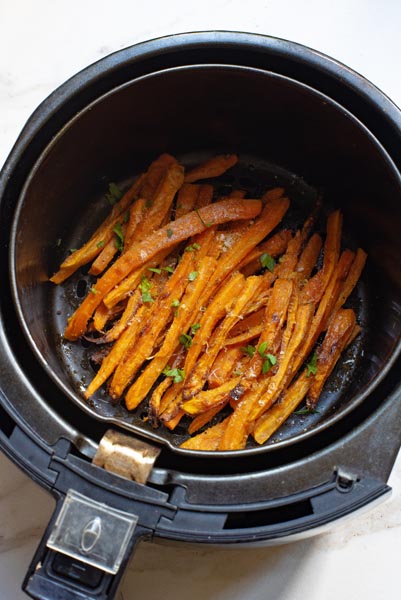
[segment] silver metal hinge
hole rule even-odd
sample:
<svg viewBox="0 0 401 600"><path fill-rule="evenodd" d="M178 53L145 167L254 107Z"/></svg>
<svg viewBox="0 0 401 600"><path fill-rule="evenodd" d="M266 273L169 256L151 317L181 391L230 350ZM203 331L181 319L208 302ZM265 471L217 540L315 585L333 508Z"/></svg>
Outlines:
<svg viewBox="0 0 401 600"><path fill-rule="evenodd" d="M145 442L113 430L108 430L100 441L99 446L92 462L96 465L123 477L143 484L147 482L155 461L160 453L160 449L152 445Z"/></svg>

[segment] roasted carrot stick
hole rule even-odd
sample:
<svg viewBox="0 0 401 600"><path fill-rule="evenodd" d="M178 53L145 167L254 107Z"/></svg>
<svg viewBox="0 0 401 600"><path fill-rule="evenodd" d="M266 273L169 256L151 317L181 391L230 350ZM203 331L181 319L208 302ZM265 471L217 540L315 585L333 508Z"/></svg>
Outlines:
<svg viewBox="0 0 401 600"><path fill-rule="evenodd" d="M205 256L197 266L197 276L195 280L189 283L179 306L176 307L176 315L167 333L163 343L157 353L149 364L139 376L127 392L125 399L126 405L129 410L134 409L144 398L149 391L156 380L168 363L175 349L179 342L180 337L186 330L196 309L196 305L200 295L209 278L210 274L215 267L216 260ZM192 338L187 336L187 340Z"/></svg>
<svg viewBox="0 0 401 600"><path fill-rule="evenodd" d="M209 428L204 432L197 435L187 440L181 444L181 448L192 450L201 450L206 451L217 450L222 436L224 432L225 428L227 424L227 417L226 419L215 425Z"/></svg>
<svg viewBox="0 0 401 600"><path fill-rule="evenodd" d="M173 247L179 242L194 234L199 233L205 229L209 223L221 223L239 219L247 219L252 218L258 214L261 208L260 200L238 200L234 199L215 203L188 214L165 226L148 236L146 240L133 244L130 249L119 258L97 282L83 302L69 320L65 333L66 339L75 340L85 333L88 321L96 308L108 292L133 270L141 266L162 250Z"/></svg>
<svg viewBox="0 0 401 600"><path fill-rule="evenodd" d="M128 208L131 203L137 196L144 176L140 176L122 197L114 206L110 214L98 228L91 237L82 247L71 254L68 258L64 260L59 269L49 280L58 285L62 282L82 266L90 262L101 252L103 247L114 236L113 229L121 218L121 216Z"/></svg>
<svg viewBox="0 0 401 600"><path fill-rule="evenodd" d="M229 155L219 155L214 157L195 167L185 175L185 183L191 183L203 179L207 179L220 176L233 166L238 162L238 157L233 154Z"/></svg>

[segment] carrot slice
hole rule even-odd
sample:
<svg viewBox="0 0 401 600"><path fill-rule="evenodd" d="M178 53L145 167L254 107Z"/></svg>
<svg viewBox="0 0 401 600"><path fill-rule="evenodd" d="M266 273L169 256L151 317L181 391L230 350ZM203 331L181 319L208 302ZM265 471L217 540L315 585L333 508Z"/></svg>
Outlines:
<svg viewBox="0 0 401 600"><path fill-rule="evenodd" d="M125 400L128 410L132 410L143 400L162 371L168 363L179 341L180 335L185 332L195 310L198 299L206 284L211 273L215 267L216 261L208 257L204 257L197 267L198 271L198 275L194 281L189 283L181 302L181 306L176 308L177 314L172 323L160 348L149 364L135 381L126 394Z"/></svg>
<svg viewBox="0 0 401 600"><path fill-rule="evenodd" d="M310 381L305 370L291 386L287 389L279 400L265 413L257 420L255 426L253 434L254 439L260 444L265 443L278 428L284 423L306 396L310 386Z"/></svg>
<svg viewBox="0 0 401 600"><path fill-rule="evenodd" d="M187 401L196 394L201 391L206 381L213 363L224 343L226 337L229 331L232 327L240 318L243 309L256 293L259 287L263 282L261 277L253 276L245 280L241 293L237 298L221 323L217 328L212 337L207 344L207 351L200 356L192 369L189 373L184 385L183 398Z"/></svg>
<svg viewBox="0 0 401 600"><path fill-rule="evenodd" d="M188 433L191 435L203 427L212 420L214 416L218 414L227 403L224 403L217 406L211 408L195 417L191 422L188 427Z"/></svg>
<svg viewBox="0 0 401 600"><path fill-rule="evenodd" d="M199 392L192 398L182 403L181 407L184 412L192 416L194 416L207 410L217 405L221 405L229 397L230 393L241 381L241 377L235 377L227 381L217 388L207 390Z"/></svg>
<svg viewBox="0 0 401 600"><path fill-rule="evenodd" d="M206 179L220 176L233 166L238 162L238 157L234 153L229 155L219 155L210 159L190 170L185 176L185 183L191 183L202 179Z"/></svg>
<svg viewBox="0 0 401 600"><path fill-rule="evenodd" d="M209 428L205 431L189 439L182 443L180 447L185 449L209 451L218 449L219 443L226 427L227 423L227 417L226 419L215 425Z"/></svg>
<svg viewBox="0 0 401 600"><path fill-rule="evenodd" d="M307 402L308 407L315 407L325 382L331 373L341 354L354 330L356 323L355 312L351 309L340 309L334 316L329 326L322 344L317 353L317 368L316 373L312 380L308 395Z"/></svg>
<svg viewBox="0 0 401 600"><path fill-rule="evenodd" d="M157 338L164 329L173 313L172 300L176 299L180 300L188 282L188 277L195 263L193 254L185 253L175 272L167 282L161 295L156 299L149 312L146 322L143 322L140 335L136 341L135 347L132 346L119 364L114 374L109 387L109 394L114 399L118 399L121 395L126 387L132 380L143 363L153 352ZM131 397L131 405L135 407L135 398Z"/></svg>
<svg viewBox="0 0 401 600"><path fill-rule="evenodd" d="M258 200L240 200L235 199L219 202L192 212L163 227L150 235L145 240L133 244L108 270L97 282L75 313L70 318L64 335L67 339L72 341L77 339L85 333L88 321L106 294L134 269L141 266L162 250L173 247L179 242L194 234L199 233L206 229L209 222L221 223L233 220L254 218L260 211L262 203Z"/></svg>

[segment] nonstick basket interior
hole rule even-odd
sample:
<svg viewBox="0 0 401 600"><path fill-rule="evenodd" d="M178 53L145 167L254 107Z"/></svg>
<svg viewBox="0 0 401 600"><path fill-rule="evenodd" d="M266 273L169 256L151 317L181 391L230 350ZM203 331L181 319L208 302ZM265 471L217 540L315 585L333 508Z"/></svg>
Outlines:
<svg viewBox="0 0 401 600"><path fill-rule="evenodd" d="M130 81L100 98L75 116L58 134L39 159L22 192L14 220L11 251L12 281L16 306L27 338L41 365L65 393L65 402L73 401L95 418L112 422L183 452L176 447L186 436L184 430L153 429L143 418L145 414L143 405L130 414L122 405L113 405L102 390L89 402L84 400L82 392L93 373L85 343L67 343L62 336L66 320L88 288L90 280L85 268L61 286L55 287L47 281L71 248L78 247L102 219L109 207L105 195L109 181L117 182L123 187L161 152L171 152L188 166L219 152L238 152L240 163L220 181L224 189L240 184L255 195L274 185L282 185L293 203L286 222L291 227L301 224L319 194L323 199L323 215L333 208L340 207L344 213L345 244L350 248L362 246L370 256L361 281L350 300L363 331L346 353L332 375L320 400L318 413L292 417L264 447L251 447L241 452L261 452L294 442L336 422L366 398L389 371L400 350L401 279L398 269L400 250L398 235L401 223L399 173L380 144L361 123L343 108L315 90L288 78L261 70L233 66L199 65L165 70Z"/></svg>

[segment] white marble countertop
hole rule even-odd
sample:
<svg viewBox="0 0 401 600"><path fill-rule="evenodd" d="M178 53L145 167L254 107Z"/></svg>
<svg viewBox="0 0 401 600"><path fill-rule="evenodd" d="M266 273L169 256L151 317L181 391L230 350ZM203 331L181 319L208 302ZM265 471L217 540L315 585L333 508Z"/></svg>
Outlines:
<svg viewBox="0 0 401 600"><path fill-rule="evenodd" d="M208 29L248 31L272 35L303 43L335 57L366 76L401 106L401 79L399 68L401 53L401 4L399 0L286 0L205 0L196 3L180 0L152 2L141 0L82 0L78 3L71 0L1 0L0 5L0 166L4 162L20 130L34 108L57 86L80 69L111 52L140 41L171 33ZM284 546L260 549L228 550L193 548L143 543L138 549L118 594L118 600L140 598L171 600L237 600L248 599L301 600L335 599L394 600L400 597L399 566L401 551L401 461L399 457L390 479L394 494L387 502L323 535ZM21 582L53 508L53 500L0 453L0 600L21 600L27 597L20 589Z"/></svg>

